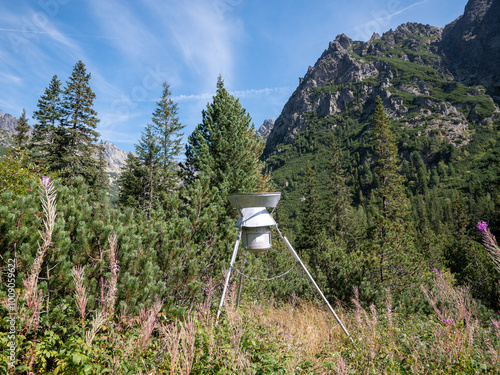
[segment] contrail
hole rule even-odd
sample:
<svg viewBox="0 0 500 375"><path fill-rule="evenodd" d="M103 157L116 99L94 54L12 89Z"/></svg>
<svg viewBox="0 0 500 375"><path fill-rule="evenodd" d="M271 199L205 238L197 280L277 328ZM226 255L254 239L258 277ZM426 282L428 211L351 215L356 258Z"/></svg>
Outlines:
<svg viewBox="0 0 500 375"><path fill-rule="evenodd" d="M73 34L57 33L41 31L31 30L8 29L5 28L0 28L0 31L12 32L27 33L37 34L56 35L61 35L75 37L99 38L102 39L122 39L118 37L103 36L95 35Z"/></svg>

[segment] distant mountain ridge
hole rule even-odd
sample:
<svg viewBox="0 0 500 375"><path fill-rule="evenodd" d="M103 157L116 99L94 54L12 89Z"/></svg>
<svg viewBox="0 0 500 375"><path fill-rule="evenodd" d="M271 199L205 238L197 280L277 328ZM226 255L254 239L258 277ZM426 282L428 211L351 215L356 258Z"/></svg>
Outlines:
<svg viewBox="0 0 500 375"><path fill-rule="evenodd" d="M7 113L4 115L2 110L0 110L0 130L8 130L6 131L14 132L17 125L17 123L18 119Z"/></svg>
<svg viewBox="0 0 500 375"><path fill-rule="evenodd" d="M263 156L277 190L282 192L281 208L283 217L288 217L295 232L308 223L297 222L296 218L301 218L304 200L310 185L310 179L315 179L318 196L322 199L328 197L331 181L332 139L340 149L339 155L352 195L352 207L364 208L371 205L372 193L379 182L375 168L373 116L377 96L381 98L398 150L399 164L408 195L429 203L429 191L439 192L441 197L472 191L478 195L489 194L499 203L498 187L500 144L500 111L499 104L500 54L500 0L469 0L463 15L443 28L415 23L406 23L381 35L375 34L366 42L352 40L344 34L338 35L299 81L299 85L286 103L267 138Z"/></svg>
<svg viewBox="0 0 500 375"><path fill-rule="evenodd" d="M121 168L125 163L128 154L109 141L103 141L104 151L104 158L108 165L107 172L114 173L121 173ZM18 119L7 113L3 114L2 110L0 110L0 129L7 133L0 139L0 145L6 147L10 147L11 143L8 139L10 135L14 133L17 125Z"/></svg>
<svg viewBox="0 0 500 375"><path fill-rule="evenodd" d="M271 131L274 126L275 121L271 119L266 119L256 132L256 134L260 137L264 139L267 138Z"/></svg>
<svg viewBox="0 0 500 375"><path fill-rule="evenodd" d="M468 132L470 122L487 124L499 117L500 66L500 0L470 0L466 7L464 15L445 27L441 28L415 23L404 24L379 36L375 33L368 42L353 41L342 33L333 40L312 68L310 67L296 90L285 105L268 137L265 154L273 152L279 143L289 144L294 142L297 134L307 128L308 113L314 113L320 118L337 115L355 107L360 111L359 118L372 114L374 97L380 96L389 116L400 120L411 127L423 123L427 124L425 134L440 133L458 147L468 143L471 136Z"/></svg>

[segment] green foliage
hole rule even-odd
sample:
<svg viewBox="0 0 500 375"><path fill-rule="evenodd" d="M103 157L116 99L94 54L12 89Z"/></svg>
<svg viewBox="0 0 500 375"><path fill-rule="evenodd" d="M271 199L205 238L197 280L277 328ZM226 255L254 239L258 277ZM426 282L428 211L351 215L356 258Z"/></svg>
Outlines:
<svg viewBox="0 0 500 375"><path fill-rule="evenodd" d="M20 149L16 150L10 150L6 156L0 158L0 193L10 191L17 195L20 194L26 194L29 190L32 183L42 175L42 169L32 164L25 152Z"/></svg>
<svg viewBox="0 0 500 375"><path fill-rule="evenodd" d="M62 123L64 131L62 148L64 149L64 154L60 168L61 173L61 177L74 177L79 175L83 176L90 186L99 184L101 175L104 173L103 166L95 157L94 153L102 152L102 148L96 144L100 135L96 130L98 122L97 113L93 108L93 102L95 95L89 84L91 74L86 72L85 64L80 60L75 64L72 74L66 84L66 87L63 93L64 100L62 104L64 112L67 116Z"/></svg>
<svg viewBox="0 0 500 375"><path fill-rule="evenodd" d="M408 214L408 204L404 190L403 179L400 172L398 153L395 137L389 127L381 99L378 97L376 101L376 106L373 121L374 146L373 147L375 161L375 165L373 169L377 177L378 186L374 189L372 199L378 205L382 215L390 220L404 221Z"/></svg>
<svg viewBox="0 0 500 375"><path fill-rule="evenodd" d="M175 158L178 157L181 151L181 139L183 135L180 131L186 126L181 125L177 116L178 112L178 105L172 101L169 86L166 82L163 85L163 91L161 99L157 104L157 108L154 112L152 117L153 125L160 148L160 162L161 168L157 171L160 175L160 191L166 194L173 189L178 181L177 176Z"/></svg>
<svg viewBox="0 0 500 375"><path fill-rule="evenodd" d="M212 186L216 186L224 196L226 193L264 191L268 189L267 180L262 176L263 166L259 159L263 149L263 145L256 135L249 115L239 102L224 87L223 79L219 76L217 84L217 92L212 101L202 113L203 120L189 137L186 147L186 164L185 171L188 179L192 180L199 176L209 179Z"/></svg>
<svg viewBox="0 0 500 375"><path fill-rule="evenodd" d="M118 204L127 207L138 207L149 213L158 203L166 209L165 202L169 202L169 195L173 194L179 181L177 169L178 165L175 159L179 154L181 149L180 144L182 134L178 132L185 127L180 124L177 115L178 110L177 104L172 101L169 86L165 81L161 100L157 103L157 107L153 114L152 120L153 124L148 124L142 134L136 149L137 157L129 153L119 181L120 190Z"/></svg>
<svg viewBox="0 0 500 375"><path fill-rule="evenodd" d="M129 170L133 170L132 174L135 176L141 176L137 180L139 184L128 191L122 191L122 195L128 200L135 199L139 201L139 207L146 212L150 212L153 208L158 199L158 182L159 176L158 172L160 168L160 146L157 142L156 137L153 131L153 126L149 123L141 135L139 142L136 146L137 160L129 158L125 167L125 173ZM132 194L134 190L139 190L141 195L128 197ZM127 175L123 175L123 179L128 178L129 183L134 180ZM135 163L138 159L139 163Z"/></svg>
<svg viewBox="0 0 500 375"><path fill-rule="evenodd" d="M37 122L34 126L33 136L31 142L32 157L41 165L55 169L59 169L64 151L62 143L64 133L62 125L63 118L66 116L62 102L62 94L61 83L54 74L49 85L38 101L37 108L39 109L34 112L33 117Z"/></svg>
<svg viewBox="0 0 500 375"><path fill-rule="evenodd" d="M38 122L34 127L34 132L32 142L32 158L41 166L52 172L57 172L60 177L69 180L78 176L83 176L87 184L92 187L95 192L103 191L107 186L107 177L104 172L105 164L103 157L103 146L97 143L100 134L96 130L99 120L93 106L95 95L89 84L91 74L86 72L85 64L81 61L77 61L63 91L61 84L56 75L54 75L48 87L38 101L38 110L34 112L34 117Z"/></svg>
<svg viewBox="0 0 500 375"><path fill-rule="evenodd" d="M29 138L28 131L29 133L30 127L26 116L26 112L24 108L22 114L18 120L17 125L15 129L16 133L12 136L16 147L22 150L26 148Z"/></svg>
<svg viewBox="0 0 500 375"><path fill-rule="evenodd" d="M318 237L325 228L325 224L322 220L325 216L323 212L323 207L319 199L319 196L316 190L316 185L317 185L315 173L312 169L309 163L306 163L306 169L307 189L304 193L304 200L302 213L305 221L309 224L303 227L297 240L297 248L305 250L313 250L312 256L315 253L314 250L317 246Z"/></svg>

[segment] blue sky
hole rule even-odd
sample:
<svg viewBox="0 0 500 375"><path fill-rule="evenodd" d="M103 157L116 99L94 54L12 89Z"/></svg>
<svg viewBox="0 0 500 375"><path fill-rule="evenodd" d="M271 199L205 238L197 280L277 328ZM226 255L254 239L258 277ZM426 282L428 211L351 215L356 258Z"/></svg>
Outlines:
<svg viewBox="0 0 500 375"><path fill-rule="evenodd" d="M98 129L103 139L111 141L127 152L132 150L144 127L148 123L162 92L161 83L167 81L170 85L174 101L178 103L180 120L185 126L185 140L201 120L201 112L215 93L217 76L221 74L229 91L237 97L250 114L257 129L266 118L276 119L308 68L314 64L331 40L342 32L354 40L368 40L373 32L382 33L405 22L417 22L442 27L463 13L467 0L301 0L140 0L3 0L0 6L0 109L18 118L23 108L31 115L54 74L65 84L76 62L82 59L92 76L90 84L97 96L94 105L100 119Z"/></svg>

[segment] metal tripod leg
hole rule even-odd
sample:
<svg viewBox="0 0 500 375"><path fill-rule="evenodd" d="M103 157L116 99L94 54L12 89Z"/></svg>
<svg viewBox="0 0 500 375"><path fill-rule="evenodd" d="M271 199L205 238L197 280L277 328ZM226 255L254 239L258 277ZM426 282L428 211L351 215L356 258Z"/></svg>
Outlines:
<svg viewBox="0 0 500 375"><path fill-rule="evenodd" d="M217 321L220 315L221 309L223 305L229 282L233 266L235 262L242 233L242 229L240 226L239 230L235 244L229 268L227 273L224 287L219 306L217 313L216 321Z"/></svg>
<svg viewBox="0 0 500 375"><path fill-rule="evenodd" d="M243 287L243 276L241 273L239 276L239 282L238 286L237 299L236 306L238 309L240 302L242 289ZM244 265L246 264L247 258L247 254L245 251ZM242 272L244 272L243 270L242 268Z"/></svg>
<svg viewBox="0 0 500 375"><path fill-rule="evenodd" d="M314 280L301 260L289 242L287 238L282 235L277 226L276 225L276 230L281 238L282 239L292 255L301 266L312 283L315 287L322 298L334 316L338 323L342 328L345 333L349 338L354 345L354 341L349 333L337 315L324 295L319 287Z"/></svg>

